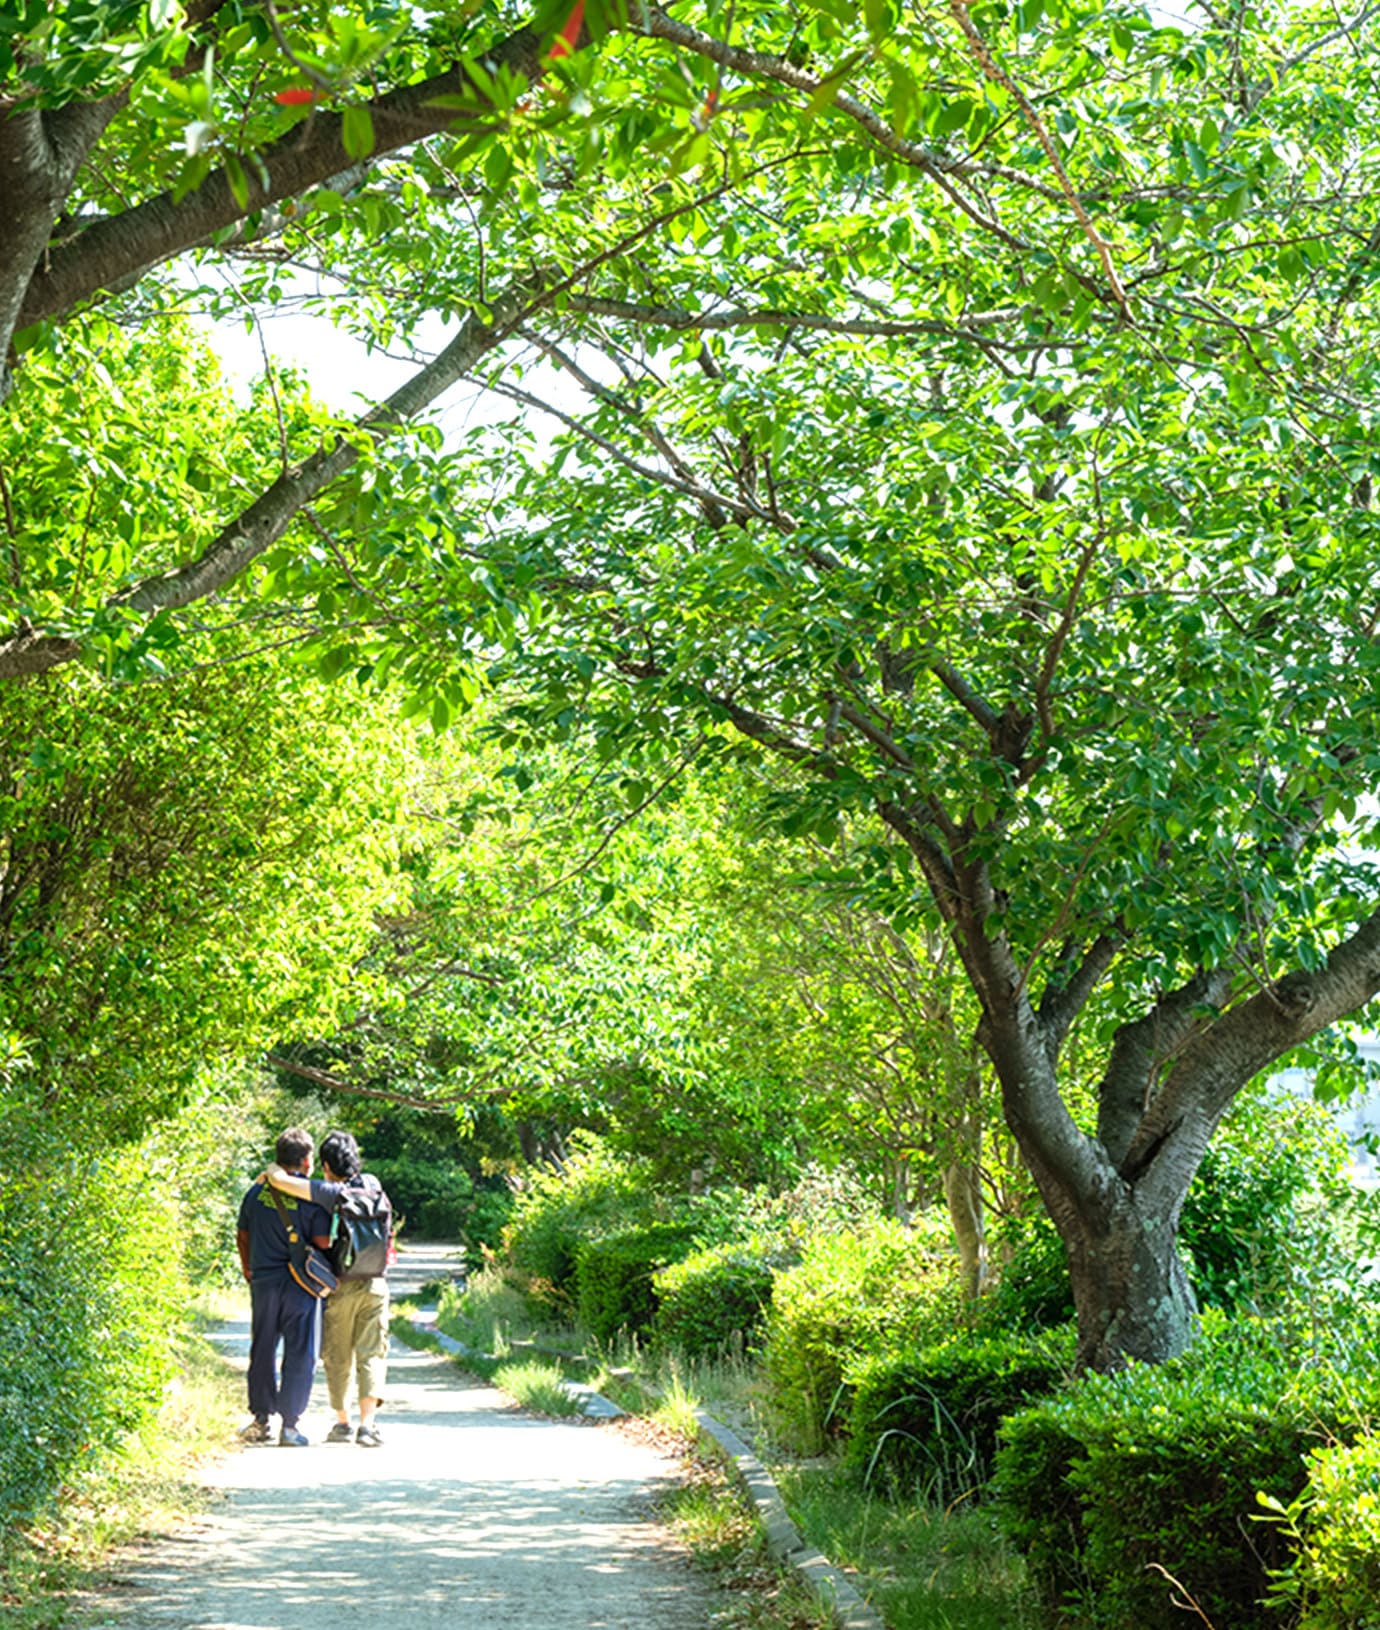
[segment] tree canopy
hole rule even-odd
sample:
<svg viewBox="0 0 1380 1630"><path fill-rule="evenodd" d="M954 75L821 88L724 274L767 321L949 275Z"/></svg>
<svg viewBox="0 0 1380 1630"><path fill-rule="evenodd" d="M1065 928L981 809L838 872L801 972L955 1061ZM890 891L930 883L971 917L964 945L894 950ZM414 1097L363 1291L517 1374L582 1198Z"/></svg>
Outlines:
<svg viewBox="0 0 1380 1630"><path fill-rule="evenodd" d="M35 381L96 368L108 323L151 331L191 301L248 317L302 296L375 345L415 356L414 380L352 424L319 412L271 374L241 456L180 467L174 436L155 455L203 500L180 499L190 523L126 537L107 482L46 478L37 511L10 498L1 679L85 660L121 677L196 658L199 640L294 640L335 675L396 681L439 728L493 684L517 689L512 728L559 740L582 728L640 772L692 741L776 758L792 772L773 808L790 831L855 835L854 887L908 924L937 913L962 961L1012 1129L1070 1252L1086 1363L1166 1356L1189 1339L1191 1302L1172 1244L1185 1188L1230 1100L1261 1068L1363 1006L1380 988L1380 921L1367 842L1377 765L1373 477L1377 350L1368 294L1377 264L1372 16L1306 4L1201 11L1182 24L1124 3L717 5L520 15L503 7L274 7L203 3L34 9L11 34L0 144L0 331L20 352L10 411ZM508 431L400 431L464 378L523 411ZM1079 1124L1067 1089L1095 1056L1096 1125Z"/></svg>

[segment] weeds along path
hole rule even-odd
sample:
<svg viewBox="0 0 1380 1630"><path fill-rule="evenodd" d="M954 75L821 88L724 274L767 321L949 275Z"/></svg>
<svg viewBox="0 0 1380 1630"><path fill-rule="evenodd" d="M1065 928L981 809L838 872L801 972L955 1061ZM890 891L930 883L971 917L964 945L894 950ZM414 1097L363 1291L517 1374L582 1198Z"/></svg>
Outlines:
<svg viewBox="0 0 1380 1630"><path fill-rule="evenodd" d="M683 1560L651 1513L654 1495L677 1475L675 1465L627 1437L589 1423L548 1420L518 1413L503 1396L433 1355L394 1346L380 1449L322 1443L331 1421L321 1379L303 1426L313 1443L303 1450L267 1446L231 1451L205 1477L222 1496L203 1525L181 1537L155 1542L124 1563L118 1582L87 1603L80 1624L132 1630L285 1630L338 1617L361 1630L430 1630L470 1624L489 1630L704 1630L723 1604L712 1587ZM242 1370L249 1339L247 1323L223 1327L218 1339ZM426 1275L416 1262L403 1262L400 1280Z"/></svg>

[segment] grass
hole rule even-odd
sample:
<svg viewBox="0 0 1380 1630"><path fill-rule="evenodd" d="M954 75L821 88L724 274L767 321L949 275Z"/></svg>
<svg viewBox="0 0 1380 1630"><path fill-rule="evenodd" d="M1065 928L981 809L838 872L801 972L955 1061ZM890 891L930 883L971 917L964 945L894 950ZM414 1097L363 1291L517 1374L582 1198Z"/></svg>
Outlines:
<svg viewBox="0 0 1380 1630"><path fill-rule="evenodd" d="M438 1303L437 1328L475 1350L501 1358L509 1356L515 1343L539 1338L552 1345L578 1347L581 1339L578 1332L566 1328L554 1329L544 1324L525 1295L507 1282L498 1268L490 1265L472 1277L463 1293L451 1284L442 1287Z"/></svg>
<svg viewBox="0 0 1380 1630"><path fill-rule="evenodd" d="M728 1469L717 1447L696 1432L687 1438L658 1423L651 1428L665 1445L667 1438L680 1450L686 1480L660 1500L658 1513L697 1566L708 1572L723 1592L727 1606L713 1617L718 1630L834 1630L834 1612L800 1577L769 1557L764 1533L751 1502Z"/></svg>
<svg viewBox="0 0 1380 1630"><path fill-rule="evenodd" d="M44 1523L6 1535L0 1549L0 1621L7 1630L55 1630L69 1620L73 1595L95 1588L112 1553L141 1535L172 1530L205 1507L207 1496L193 1477L196 1466L222 1449L243 1415L226 1363L196 1329L179 1341L180 1370L154 1423L126 1443L120 1453L84 1474L65 1490L57 1512Z"/></svg>
<svg viewBox="0 0 1380 1630"><path fill-rule="evenodd" d="M942 1509L916 1499L892 1502L862 1488L834 1465L817 1466L777 1469L774 1474L784 1500L803 1536L841 1567L855 1573L855 1582L893 1630L1036 1630L1040 1622L1033 1595L1026 1589L1021 1561L999 1535L990 1508L967 1500Z"/></svg>
<svg viewBox="0 0 1380 1630"><path fill-rule="evenodd" d="M694 1442L699 1434L697 1413L702 1406L699 1395L688 1386L679 1374L672 1374L662 1389L660 1398L652 1412L652 1419L667 1429Z"/></svg>
<svg viewBox="0 0 1380 1630"><path fill-rule="evenodd" d="M570 1417L583 1414L583 1401L563 1389L561 1384L563 1377L561 1365L548 1361L529 1359L499 1364L492 1376L493 1385L510 1396L523 1407L545 1415Z"/></svg>

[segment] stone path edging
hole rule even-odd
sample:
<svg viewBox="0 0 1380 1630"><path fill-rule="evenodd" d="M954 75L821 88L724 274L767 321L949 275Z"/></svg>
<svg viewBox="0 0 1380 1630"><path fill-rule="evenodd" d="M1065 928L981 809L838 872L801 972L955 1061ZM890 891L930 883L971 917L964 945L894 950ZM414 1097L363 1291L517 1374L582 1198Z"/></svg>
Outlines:
<svg viewBox="0 0 1380 1630"><path fill-rule="evenodd" d="M742 1440L729 1428L703 1410L695 1410L697 1422L726 1455L751 1498L766 1531L768 1547L774 1557L802 1575L826 1600L831 1601L841 1630L886 1630L884 1622L837 1566L804 1541L789 1514L769 1471Z"/></svg>
<svg viewBox="0 0 1380 1630"><path fill-rule="evenodd" d="M747 1492L762 1523L771 1555L806 1579L823 1598L832 1604L840 1630L887 1630L884 1622L845 1575L819 1552L806 1544L790 1516L772 1477L748 1445L730 1429L703 1409L694 1411L699 1426L719 1447ZM439 1331L430 1309L408 1319L413 1328L433 1340L450 1356L496 1362L494 1355L484 1354ZM565 1380L561 1389L582 1401L585 1415L600 1419L616 1419L628 1413L584 1383ZM525 1350L543 1352L539 1344L523 1343ZM568 1357L572 1355L553 1353L549 1356Z"/></svg>

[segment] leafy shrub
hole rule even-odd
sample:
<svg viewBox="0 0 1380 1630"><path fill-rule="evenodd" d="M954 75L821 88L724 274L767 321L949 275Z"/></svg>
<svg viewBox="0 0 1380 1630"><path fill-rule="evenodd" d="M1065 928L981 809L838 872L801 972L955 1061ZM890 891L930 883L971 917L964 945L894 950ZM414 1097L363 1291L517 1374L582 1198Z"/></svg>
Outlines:
<svg viewBox="0 0 1380 1630"><path fill-rule="evenodd" d="M1043 1212L1021 1219L1008 1219L995 1233L995 1243L1006 1258L993 1289L986 1296L979 1314L980 1327L989 1331L1035 1331L1053 1329L1073 1319L1075 1311L1065 1249L1052 1220Z"/></svg>
<svg viewBox="0 0 1380 1630"><path fill-rule="evenodd" d="M558 1304L575 1277L577 1248L581 1240L654 1220L656 1206L641 1169L611 1152L597 1137L578 1133L572 1139L572 1151L561 1171L534 1170L527 1189L517 1197L511 1219L503 1230L503 1245L513 1271L542 1299Z"/></svg>
<svg viewBox="0 0 1380 1630"><path fill-rule="evenodd" d="M1240 1307L1274 1310L1286 1305L1297 1280L1314 1276L1320 1264L1338 1258L1326 1209L1318 1203L1319 1184L1336 1175L1347 1159L1346 1143L1325 1107L1273 1089L1267 1098L1241 1104L1206 1153L1185 1200L1179 1237L1189 1274L1201 1304L1229 1309Z"/></svg>
<svg viewBox="0 0 1380 1630"><path fill-rule="evenodd" d="M770 1238L786 1250L800 1252L808 1241L822 1234L865 1229L879 1218L874 1189L856 1170L846 1164L824 1167L814 1164L805 1167L788 1190L756 1189L733 1201L740 1225L731 1232L738 1237ZM916 1225L928 1228L931 1219L921 1219ZM938 1223L941 1231L948 1227L947 1221Z"/></svg>
<svg viewBox="0 0 1380 1630"><path fill-rule="evenodd" d="M368 1166L387 1190L397 1216L405 1221L408 1237L463 1241L471 1258L478 1259L484 1247L496 1248L513 1209L512 1195L501 1178L476 1180L461 1164L405 1156L368 1161Z"/></svg>
<svg viewBox="0 0 1380 1630"><path fill-rule="evenodd" d="M805 1247L799 1264L776 1275L766 1326L764 1356L770 1398L778 1430L790 1446L804 1453L818 1453L830 1432L841 1430L845 1370L855 1358L937 1334L957 1315L959 1294L954 1260L939 1232L912 1231L888 1219L855 1230L816 1237Z"/></svg>
<svg viewBox="0 0 1380 1630"><path fill-rule="evenodd" d="M774 1270L786 1265L782 1251L767 1240L708 1246L656 1272L653 1284L658 1307L652 1329L659 1344L690 1358L713 1358L736 1344L745 1347L761 1330L772 1293Z"/></svg>
<svg viewBox="0 0 1380 1630"><path fill-rule="evenodd" d="M153 1417L173 1367L173 1346L185 1287L179 1260L180 1223L169 1192L152 1179L138 1152L92 1159L76 1147L64 1147L34 1119L20 1128L17 1115L0 1127L0 1517L7 1528L41 1514L71 1474Z"/></svg>
<svg viewBox="0 0 1380 1630"><path fill-rule="evenodd" d="M610 1343L622 1330L634 1335L650 1329L658 1307L653 1277L656 1270L690 1250L694 1240L693 1228L685 1223L662 1223L579 1242L576 1254L577 1307L581 1321L599 1343Z"/></svg>
<svg viewBox="0 0 1380 1630"><path fill-rule="evenodd" d="M1024 1337L960 1338L906 1353L877 1355L865 1360L851 1376L855 1390L849 1413L846 1464L855 1474L909 1495L919 1485L942 1503L982 1486L990 1477L1000 1419L1053 1390L1068 1376L1074 1357L1074 1336L1068 1329L1038 1346Z"/></svg>
<svg viewBox="0 0 1380 1630"><path fill-rule="evenodd" d="M1353 1444L1315 1449L1309 1459L1307 1489L1292 1508L1279 1507L1278 1519L1298 1548L1292 1564L1278 1577L1274 1603L1281 1608L1301 1607L1296 1630L1380 1630L1380 1438L1369 1434Z"/></svg>
<svg viewBox="0 0 1380 1630"><path fill-rule="evenodd" d="M1255 1322L1226 1325L1218 1319L1194 1351L1158 1368L1134 1367L1114 1376L1093 1376L1002 1423L996 1477L1006 1531L1025 1553L1031 1578L1052 1612L1080 1600L1090 1625L1150 1630L1183 1624L1162 1566L1190 1593L1218 1630L1257 1630L1285 1622L1260 1605L1270 1590L1270 1572L1286 1565L1289 1540L1280 1526L1255 1522L1258 1491L1287 1506L1305 1486L1307 1457L1321 1435L1341 1441L1356 1437L1363 1416L1380 1398L1366 1359L1337 1342L1326 1352L1308 1339Z"/></svg>

